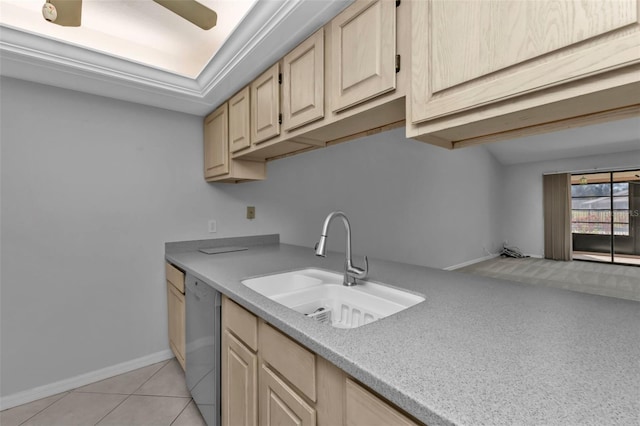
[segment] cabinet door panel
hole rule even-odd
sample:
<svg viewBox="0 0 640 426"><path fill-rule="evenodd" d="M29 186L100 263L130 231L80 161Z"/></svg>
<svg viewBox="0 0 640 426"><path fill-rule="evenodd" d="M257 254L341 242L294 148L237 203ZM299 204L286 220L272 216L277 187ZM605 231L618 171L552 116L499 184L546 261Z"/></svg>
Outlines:
<svg viewBox="0 0 640 426"><path fill-rule="evenodd" d="M316 411L289 387L269 368L263 364L260 371L260 426L315 426L316 422Z"/></svg>
<svg viewBox="0 0 640 426"><path fill-rule="evenodd" d="M244 149L249 148L251 144L250 139L250 91L248 86L229 100L229 141L231 152L234 153Z"/></svg>
<svg viewBox="0 0 640 426"><path fill-rule="evenodd" d="M462 1L432 0L412 3L412 121L417 122L452 114L476 107L545 89L640 62L640 28L638 18L638 0L604 1L538 0L508 1Z"/></svg>
<svg viewBox="0 0 640 426"><path fill-rule="evenodd" d="M279 64L277 63L251 83L251 140L253 144L257 144L280 134L280 125L279 121L280 107L279 76Z"/></svg>
<svg viewBox="0 0 640 426"><path fill-rule="evenodd" d="M346 380L346 410L345 417L347 426L386 426L390 425L399 426L417 426L417 424L410 420L398 411L382 400L356 383L349 379Z"/></svg>
<svg viewBox="0 0 640 426"><path fill-rule="evenodd" d="M252 426L257 425L257 356L225 329L222 338L222 422L223 426Z"/></svg>
<svg viewBox="0 0 640 426"><path fill-rule="evenodd" d="M204 169L205 178L213 177L229 173L228 133L228 105L225 103L205 118L204 129L204 160L205 171Z"/></svg>
<svg viewBox="0 0 640 426"><path fill-rule="evenodd" d="M172 283L167 280L167 294L168 316L168 330L170 347L183 369L185 368L185 299L184 294L180 293Z"/></svg>
<svg viewBox="0 0 640 426"><path fill-rule="evenodd" d="M396 85L395 70L396 34L396 17L395 2L386 0L357 1L335 18L332 22L332 110L336 112L395 89Z"/></svg>
<svg viewBox="0 0 640 426"><path fill-rule="evenodd" d="M283 58L283 121L285 130L290 130L318 119L324 117L324 29L321 29Z"/></svg>

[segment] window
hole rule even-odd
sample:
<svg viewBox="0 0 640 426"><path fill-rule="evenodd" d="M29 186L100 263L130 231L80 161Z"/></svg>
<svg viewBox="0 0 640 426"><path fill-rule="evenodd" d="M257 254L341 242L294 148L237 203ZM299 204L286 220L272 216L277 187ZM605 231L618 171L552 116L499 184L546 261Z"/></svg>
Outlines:
<svg viewBox="0 0 640 426"><path fill-rule="evenodd" d="M573 184L571 189L572 203L572 233L583 234L611 235L613 226L613 235L629 236L629 183L623 183L607 183Z"/></svg>

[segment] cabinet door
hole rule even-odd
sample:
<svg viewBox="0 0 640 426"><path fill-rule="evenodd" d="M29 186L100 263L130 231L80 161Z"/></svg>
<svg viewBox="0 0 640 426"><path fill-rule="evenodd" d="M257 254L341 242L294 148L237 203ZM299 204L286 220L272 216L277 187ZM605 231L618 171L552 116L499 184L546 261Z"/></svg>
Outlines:
<svg viewBox="0 0 640 426"><path fill-rule="evenodd" d="M250 94L250 90L248 86L228 101L229 109L229 140L231 152L234 153L246 148L249 148L251 144L250 139L250 104L249 100Z"/></svg>
<svg viewBox="0 0 640 426"><path fill-rule="evenodd" d="M170 347L183 369L185 368L185 296L181 293L167 280L167 293L168 315L168 330Z"/></svg>
<svg viewBox="0 0 640 426"><path fill-rule="evenodd" d="M204 170L205 178L209 178L222 175L229 173L228 118L228 105L225 103L205 118L204 127Z"/></svg>
<svg viewBox="0 0 640 426"><path fill-rule="evenodd" d="M277 63L251 83L251 142L255 144L265 141L280 134L280 102L279 79L279 64Z"/></svg>
<svg viewBox="0 0 640 426"><path fill-rule="evenodd" d="M332 61L332 110L336 112L395 89L396 85L395 65L396 43L396 10L394 1L384 0L368 1L358 0L331 21L332 43L331 47Z"/></svg>
<svg viewBox="0 0 640 426"><path fill-rule="evenodd" d="M442 0L412 2L412 62L411 119L414 123L455 113L549 88L606 72L640 61L640 37L638 21L638 0L613 1L537 0L503 1L475 0L454 1ZM565 97L578 96L575 90Z"/></svg>
<svg viewBox="0 0 640 426"><path fill-rule="evenodd" d="M223 426L257 426L257 356L247 348L226 329L222 337L222 352L221 356L222 370L222 378L221 393L222 405L221 410Z"/></svg>
<svg viewBox="0 0 640 426"><path fill-rule="evenodd" d="M260 371L259 391L260 423L261 426L315 426L316 422L316 410L308 404L293 390L284 383L270 368L263 364Z"/></svg>
<svg viewBox="0 0 640 426"><path fill-rule="evenodd" d="M350 379L347 379L346 386L346 408L345 417L347 426L386 426L390 425L399 426L417 426L417 423L410 420L405 416L385 402Z"/></svg>
<svg viewBox="0 0 640 426"><path fill-rule="evenodd" d="M324 117L324 29L322 28L283 58L283 125L285 130L290 130Z"/></svg>

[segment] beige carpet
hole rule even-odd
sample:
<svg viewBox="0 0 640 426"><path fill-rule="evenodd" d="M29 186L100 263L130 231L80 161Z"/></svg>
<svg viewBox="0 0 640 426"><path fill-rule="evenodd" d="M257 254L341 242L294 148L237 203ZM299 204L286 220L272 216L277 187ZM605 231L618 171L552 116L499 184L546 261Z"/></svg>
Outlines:
<svg viewBox="0 0 640 426"><path fill-rule="evenodd" d="M560 288L575 291L633 300L640 301L640 267L597 263L592 262L576 261L565 262L534 258L517 259L499 257L474 264L457 270L461 272L544 286Z"/></svg>

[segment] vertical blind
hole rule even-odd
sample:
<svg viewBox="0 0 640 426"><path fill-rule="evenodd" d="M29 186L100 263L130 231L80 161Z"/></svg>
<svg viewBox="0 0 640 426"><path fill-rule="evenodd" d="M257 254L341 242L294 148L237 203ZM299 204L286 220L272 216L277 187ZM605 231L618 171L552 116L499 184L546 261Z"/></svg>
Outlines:
<svg viewBox="0 0 640 426"><path fill-rule="evenodd" d="M571 215L571 174L553 174L543 176L543 196L544 218L544 250L545 258L556 260L572 260L572 252Z"/></svg>

